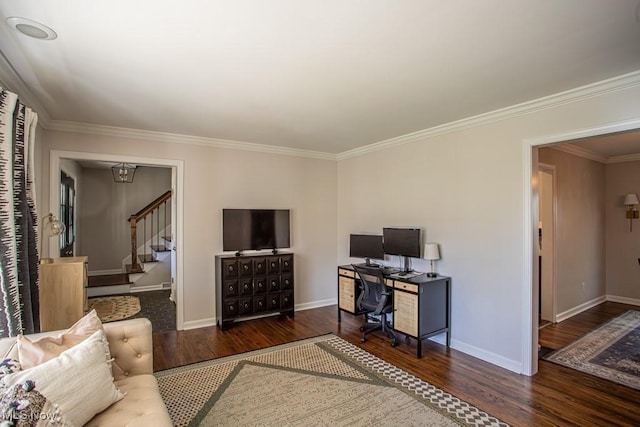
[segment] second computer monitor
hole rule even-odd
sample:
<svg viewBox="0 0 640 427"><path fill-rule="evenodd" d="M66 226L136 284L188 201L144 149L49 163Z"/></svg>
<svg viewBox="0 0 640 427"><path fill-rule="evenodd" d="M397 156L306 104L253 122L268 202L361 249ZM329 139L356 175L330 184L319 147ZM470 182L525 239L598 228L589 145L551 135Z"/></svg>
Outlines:
<svg viewBox="0 0 640 427"><path fill-rule="evenodd" d="M383 245L385 254L416 258L420 258L421 254L420 237L420 228L383 228Z"/></svg>

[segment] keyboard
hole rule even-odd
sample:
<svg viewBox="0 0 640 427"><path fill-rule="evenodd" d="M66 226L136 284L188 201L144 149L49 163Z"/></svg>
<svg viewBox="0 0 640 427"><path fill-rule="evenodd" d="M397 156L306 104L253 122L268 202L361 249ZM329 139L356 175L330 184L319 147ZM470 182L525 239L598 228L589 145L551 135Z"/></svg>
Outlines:
<svg viewBox="0 0 640 427"><path fill-rule="evenodd" d="M391 267L382 267L382 270L383 274L389 275L399 273L400 271L400 269Z"/></svg>

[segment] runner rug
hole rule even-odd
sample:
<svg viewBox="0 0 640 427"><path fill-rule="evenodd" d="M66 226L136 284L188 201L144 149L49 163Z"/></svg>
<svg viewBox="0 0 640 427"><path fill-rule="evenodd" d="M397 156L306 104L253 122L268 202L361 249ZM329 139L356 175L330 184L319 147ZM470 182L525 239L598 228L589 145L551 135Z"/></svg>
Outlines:
<svg viewBox="0 0 640 427"><path fill-rule="evenodd" d="M578 340L544 358L546 360L625 385L640 390L640 311L630 310L606 323Z"/></svg>
<svg viewBox="0 0 640 427"><path fill-rule="evenodd" d="M337 425L362 426L367 425L438 426L466 425L477 426L506 426L508 425L471 405L417 378L334 335L329 335L155 373L165 403L176 426L300 426Z"/></svg>

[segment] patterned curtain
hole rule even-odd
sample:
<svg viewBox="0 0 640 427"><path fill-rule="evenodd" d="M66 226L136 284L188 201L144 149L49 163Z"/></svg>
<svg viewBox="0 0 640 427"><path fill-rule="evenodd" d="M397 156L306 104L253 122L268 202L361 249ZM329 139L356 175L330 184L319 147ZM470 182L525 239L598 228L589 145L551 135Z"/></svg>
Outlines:
<svg viewBox="0 0 640 427"><path fill-rule="evenodd" d="M20 333L27 334L39 331L37 222L33 176L35 128L37 124L37 114L20 102L16 94L0 88L0 276L0 337L14 336Z"/></svg>

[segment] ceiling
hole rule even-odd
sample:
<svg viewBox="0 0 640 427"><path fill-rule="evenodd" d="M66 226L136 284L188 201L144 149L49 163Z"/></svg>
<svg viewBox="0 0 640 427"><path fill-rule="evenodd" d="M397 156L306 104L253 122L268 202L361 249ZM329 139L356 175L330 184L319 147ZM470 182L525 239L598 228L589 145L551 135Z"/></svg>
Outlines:
<svg viewBox="0 0 640 427"><path fill-rule="evenodd" d="M13 74L27 93L21 93L49 123L75 122L271 145L337 154L363 146L640 70L640 12L637 0L306 0L185 0L178 2L163 0L116 0L18 1L0 0L0 53ZM6 18L18 16L34 20L51 27L59 36L53 41L26 37L8 24ZM0 78L5 84L13 78L5 72Z"/></svg>

